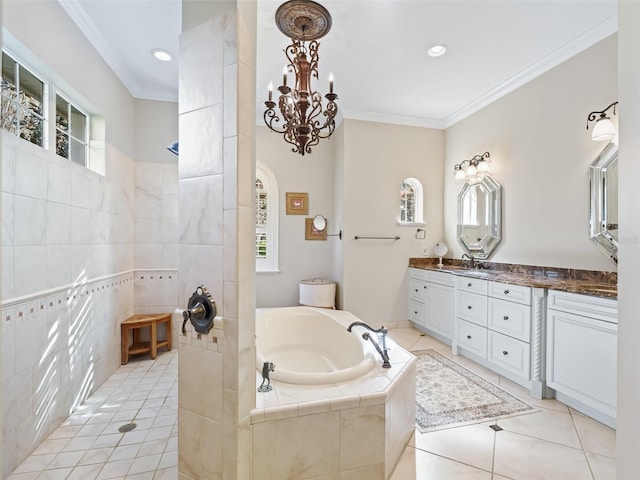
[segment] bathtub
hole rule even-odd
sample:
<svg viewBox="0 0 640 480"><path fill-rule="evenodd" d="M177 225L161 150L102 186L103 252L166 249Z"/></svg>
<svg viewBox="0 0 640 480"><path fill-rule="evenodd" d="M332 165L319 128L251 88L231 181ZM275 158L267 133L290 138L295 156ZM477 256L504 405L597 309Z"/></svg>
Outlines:
<svg viewBox="0 0 640 480"><path fill-rule="evenodd" d="M257 309L256 314L256 386L260 385L263 362L268 361L275 364L275 371L270 373L272 390L268 392L256 391L255 406L250 412L252 470L259 473L260 480L273 480L287 478L311 478L366 478L370 480L388 480L415 430L415 357L388 337L387 344L390 351L391 368L383 368L380 356L371 343L362 339L363 328L354 328L353 332L347 332L348 325L360 319L348 312L307 307L287 307L283 308Z"/></svg>
<svg viewBox="0 0 640 480"><path fill-rule="evenodd" d="M260 309L256 310L256 367L260 372L265 361L275 364L275 371L270 373L270 379L282 382L301 385L317 385L334 384L351 380L363 376L372 370L375 365L377 353L370 343L362 339L359 327L350 333L346 329L352 322L360 320L349 312L301 306L293 307Z"/></svg>

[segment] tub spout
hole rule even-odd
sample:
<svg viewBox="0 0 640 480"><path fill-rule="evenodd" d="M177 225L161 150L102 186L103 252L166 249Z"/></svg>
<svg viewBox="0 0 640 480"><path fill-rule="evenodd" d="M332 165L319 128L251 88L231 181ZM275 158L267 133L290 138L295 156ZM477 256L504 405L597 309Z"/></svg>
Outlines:
<svg viewBox="0 0 640 480"><path fill-rule="evenodd" d="M353 326L361 326L377 334L378 340L382 345L375 341L367 331L361 335L364 340L370 340L380 355L383 361L383 368L391 368L391 366L386 345L386 340L387 330L383 325L380 329L375 329L363 322L358 321L352 323L347 329L347 331L351 332Z"/></svg>

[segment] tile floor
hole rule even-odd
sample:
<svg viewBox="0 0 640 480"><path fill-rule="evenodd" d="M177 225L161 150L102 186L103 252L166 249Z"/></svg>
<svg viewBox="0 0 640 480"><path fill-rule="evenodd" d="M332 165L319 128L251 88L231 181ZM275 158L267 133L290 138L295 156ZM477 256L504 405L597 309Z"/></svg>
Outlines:
<svg viewBox="0 0 640 480"><path fill-rule="evenodd" d="M434 349L538 408L538 412L498 420L497 424L504 430L496 432L488 427L495 422L453 428L422 434L417 430L402 456L390 480L449 480L453 479L476 480L615 480L615 431L555 400L539 400L531 398L527 390L466 358L452 355L450 347L412 328L399 328L389 331L389 337L408 350Z"/></svg>
<svg viewBox="0 0 640 480"><path fill-rule="evenodd" d="M162 350L154 361L144 356L132 357L127 365L122 366L80 407L24 461L14 470L7 480L84 480L107 479L148 480L178 480L177 422L178 400L178 359L177 350L167 352ZM131 422L137 425L131 432L120 433L118 428Z"/></svg>
<svg viewBox="0 0 640 480"><path fill-rule="evenodd" d="M447 429L424 434L416 432L404 452L390 480L602 480L615 479L615 431L554 400L533 400L525 389L463 357L455 356L454 360L539 408L538 412L497 421L503 431L494 432L487 423ZM8 480L78 479L177 480L177 351L161 353L155 360L132 358L128 365L120 367L82 406L14 471ZM390 331L389 336L407 350L434 349L452 359L450 347L412 328L398 328ZM127 433L118 433L118 427L132 421L138 424L137 428Z"/></svg>

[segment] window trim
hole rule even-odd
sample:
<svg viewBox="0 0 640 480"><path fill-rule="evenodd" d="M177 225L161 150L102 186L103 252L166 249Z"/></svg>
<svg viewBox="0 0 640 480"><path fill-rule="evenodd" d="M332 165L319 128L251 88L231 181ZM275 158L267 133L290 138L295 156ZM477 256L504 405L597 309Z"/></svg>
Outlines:
<svg viewBox="0 0 640 480"><path fill-rule="evenodd" d="M267 235L267 252L272 252L266 259L262 259L256 258L256 273L260 274L279 273L279 191L276 178L272 170L260 162L256 162L256 178L261 180L268 194L267 207L267 217L269 221L266 231L272 235Z"/></svg>
<svg viewBox="0 0 640 480"><path fill-rule="evenodd" d="M415 202L414 222L407 222L401 221L401 213L399 216L397 222L397 226L409 226L407 227L421 226L425 226L424 217L424 199L422 183L416 177L408 177L402 181L400 192L402 189L402 184L407 183L413 187L414 189L416 199Z"/></svg>

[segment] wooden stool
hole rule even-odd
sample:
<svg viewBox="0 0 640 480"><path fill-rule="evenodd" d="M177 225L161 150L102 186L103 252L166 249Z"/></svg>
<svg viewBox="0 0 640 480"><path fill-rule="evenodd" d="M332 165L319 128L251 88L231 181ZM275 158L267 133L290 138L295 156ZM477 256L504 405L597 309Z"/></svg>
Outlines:
<svg viewBox="0 0 640 480"><path fill-rule="evenodd" d="M150 352L152 360L156 358L158 347L166 346L169 352L171 349L171 337L172 333L171 326L172 313L164 314L139 314L131 317L121 323L121 365L127 364L129 355L133 355L137 354ZM157 325L164 323L166 326L166 340L162 341L158 341L157 336ZM140 340L140 329L150 327L149 342L144 342ZM129 347L129 332L133 330L133 338L132 345Z"/></svg>

